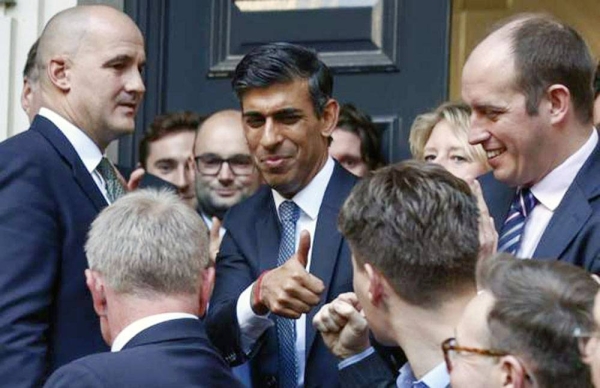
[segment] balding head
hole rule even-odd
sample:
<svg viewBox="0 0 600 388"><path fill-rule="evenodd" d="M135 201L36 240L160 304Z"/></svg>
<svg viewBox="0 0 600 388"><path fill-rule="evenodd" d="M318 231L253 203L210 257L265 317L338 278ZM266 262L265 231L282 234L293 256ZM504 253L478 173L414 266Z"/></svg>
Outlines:
<svg viewBox="0 0 600 388"><path fill-rule="evenodd" d="M102 149L111 141L123 133L131 132L134 127L134 118L138 105L145 90L140 73L141 68L145 62L144 42L141 33L135 24L127 15L111 7L95 5L74 7L58 13L49 21L40 38L37 61L43 96L43 105L57 112L82 130Z"/></svg>
<svg viewBox="0 0 600 388"><path fill-rule="evenodd" d="M198 167L198 172L196 178L196 191L199 207L204 214L210 217L214 216L222 218L226 210L252 194L259 184L258 171L254 168L242 125L242 119L241 112L233 110L224 110L216 113L207 118L200 127L196 139L194 151ZM226 160L227 164L222 162Z"/></svg>

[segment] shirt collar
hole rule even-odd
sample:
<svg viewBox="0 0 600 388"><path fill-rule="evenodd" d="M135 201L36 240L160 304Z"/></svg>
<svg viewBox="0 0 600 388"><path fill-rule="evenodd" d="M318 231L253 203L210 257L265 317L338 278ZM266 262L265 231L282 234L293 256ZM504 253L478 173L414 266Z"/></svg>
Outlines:
<svg viewBox="0 0 600 388"><path fill-rule="evenodd" d="M308 185L295 195L291 200L309 217L314 221L317 217L327 186L332 175L335 164L329 155L325 164L315 177L310 181ZM272 191L276 207L277 210L280 204L287 199L273 189L270 191Z"/></svg>
<svg viewBox="0 0 600 388"><path fill-rule="evenodd" d="M58 128L68 140L74 148L76 152L90 174L96 169L102 158L102 153L98 147L83 131L55 112L42 106L38 114L45 117L58 127Z"/></svg>
<svg viewBox="0 0 600 388"><path fill-rule="evenodd" d="M531 191L539 202L544 206L553 212L559 205L571 184L582 167L588 158L592 153L598 142L598 134L594 129L589 138L583 146L547 175L539 182L531 187Z"/></svg>
<svg viewBox="0 0 600 388"><path fill-rule="evenodd" d="M438 365L427 373L419 380L417 380L408 362L400 368L397 383L398 387L411 387L420 381L431 388L443 388L448 387L450 383L450 378L445 363L443 362Z"/></svg>
<svg viewBox="0 0 600 388"><path fill-rule="evenodd" d="M111 352L117 352L123 349L124 346L134 337L141 332L152 326L168 321L176 319L198 319L198 317L187 313L164 313L149 316L135 321L123 329L116 337L111 347Z"/></svg>

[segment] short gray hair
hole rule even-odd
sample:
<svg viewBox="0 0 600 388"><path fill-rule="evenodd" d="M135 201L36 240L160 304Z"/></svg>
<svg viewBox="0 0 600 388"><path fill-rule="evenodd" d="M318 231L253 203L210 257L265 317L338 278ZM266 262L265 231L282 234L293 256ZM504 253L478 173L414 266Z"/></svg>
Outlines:
<svg viewBox="0 0 600 388"><path fill-rule="evenodd" d="M204 223L197 213L187 205L175 194L165 189L159 190L146 189L127 194L102 211L92 224L85 247L89 268L102 274L108 286L118 293L142 296L185 294L193 294L198 292L201 271L209 266L208 232Z"/></svg>

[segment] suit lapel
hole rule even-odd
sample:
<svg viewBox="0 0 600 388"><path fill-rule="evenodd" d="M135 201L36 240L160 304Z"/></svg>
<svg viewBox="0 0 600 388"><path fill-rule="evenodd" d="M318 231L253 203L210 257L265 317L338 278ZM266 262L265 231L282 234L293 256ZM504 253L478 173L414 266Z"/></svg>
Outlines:
<svg viewBox="0 0 600 388"><path fill-rule="evenodd" d="M515 193L515 189L508 186L494 178L492 172L491 172L479 178L484 198L487 205L491 217L493 217L495 226L497 232L500 233L501 229L508 214Z"/></svg>
<svg viewBox="0 0 600 388"><path fill-rule="evenodd" d="M276 267L279 249L280 233L279 221L272 196L271 189L264 185L266 191L263 200L266 203L258 208L266 208L270 210L262 217L259 217L256 223L255 237L258 242L259 274L268 269Z"/></svg>
<svg viewBox="0 0 600 388"><path fill-rule="evenodd" d="M586 197L574 181L559 206L554 213L540 240L533 256L540 259L549 259L554 260L560 257L560 256L572 240L578 233L592 214L592 209L588 202Z"/></svg>
<svg viewBox="0 0 600 388"><path fill-rule="evenodd" d="M329 295L333 274L340 257L343 241L342 236L337 229L337 220L340 209L349 192L356 182L355 178L336 163L332 176L326 190L319 213L313 242L310 272L324 282L325 288L318 305L311 309L307 316L306 329L306 356L308 356L316 334L311 322L315 314L325 303Z"/></svg>
<svg viewBox="0 0 600 388"><path fill-rule="evenodd" d="M30 130L36 131L46 138L61 156L70 166L75 180L82 190L95 206L98 211L102 210L108 204L100 191L75 150L71 144L58 128L49 120L42 116L37 115L35 120Z"/></svg>

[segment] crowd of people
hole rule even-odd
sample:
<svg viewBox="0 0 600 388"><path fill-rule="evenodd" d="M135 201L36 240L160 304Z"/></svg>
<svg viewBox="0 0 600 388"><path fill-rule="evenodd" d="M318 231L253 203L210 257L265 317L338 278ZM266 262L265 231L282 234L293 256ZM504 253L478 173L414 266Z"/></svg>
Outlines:
<svg viewBox="0 0 600 388"><path fill-rule="evenodd" d="M340 104L333 96L333 74L312 49L289 43L269 43L250 50L237 65L231 82L240 108L211 112L169 111L154 118L139 145L139 166L133 171L114 165L104 154L111 141L133 132L135 115L145 91L141 73L146 59L142 33L128 15L108 6L92 5L69 8L52 17L29 53L23 75L22 105L31 123L30 129L0 143L0 320L0 382L6 387L399 387L403 388L600 387L600 177L600 147L595 123L600 123L600 71L580 33L547 14L520 14L498 23L470 54L462 71L462 102L446 102L418 116L411 127L409 142L413 159L386 166L381 127L352 103Z"/></svg>

